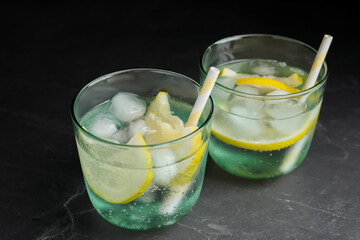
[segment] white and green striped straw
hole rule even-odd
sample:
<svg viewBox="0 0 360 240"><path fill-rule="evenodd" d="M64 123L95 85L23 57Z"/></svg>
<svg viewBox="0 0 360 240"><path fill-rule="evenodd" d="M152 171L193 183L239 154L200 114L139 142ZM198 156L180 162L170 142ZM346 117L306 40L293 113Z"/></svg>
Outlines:
<svg viewBox="0 0 360 240"><path fill-rule="evenodd" d="M216 81L220 71L216 68L212 66L209 70L202 87L201 87L199 95L196 100L185 126L195 126L200 118L202 112L210 95L214 85Z"/></svg>
<svg viewBox="0 0 360 240"><path fill-rule="evenodd" d="M332 36L326 34L324 36L314 61L310 71L306 82L303 88L303 90L305 90L311 87L315 84L316 81L325 58L333 38Z"/></svg>

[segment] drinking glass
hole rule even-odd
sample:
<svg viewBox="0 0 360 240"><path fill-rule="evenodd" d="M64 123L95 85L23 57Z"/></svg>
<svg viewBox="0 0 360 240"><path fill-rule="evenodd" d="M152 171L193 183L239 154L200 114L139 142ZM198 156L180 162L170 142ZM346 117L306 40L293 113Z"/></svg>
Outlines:
<svg viewBox="0 0 360 240"><path fill-rule="evenodd" d="M171 111L185 122L199 93L200 85L193 80L183 75L173 72L157 69L129 69L108 74L92 81L79 91L72 104L71 113L77 146L86 188L90 199L97 212L104 218L117 226L129 229L144 230L164 227L173 224L189 213L197 201L202 187L207 156L207 146L211 133L211 122L213 111L213 103L211 98L208 99L196 129L179 139L162 143L149 145L128 145L97 137L88 131L82 124L83 116L98 105L108 102L117 92L127 92L148 99L152 99L161 91L167 92L170 97Z"/></svg>
<svg viewBox="0 0 360 240"><path fill-rule="evenodd" d="M328 74L328 68L326 63L323 64L315 85L307 90L301 91L316 55L317 51L308 45L297 40L281 36L262 34L248 34L224 38L212 44L203 52L200 62L200 83L204 81L207 72L212 65L222 70L212 92L215 105L212 127L212 135L209 145L209 153L212 159L224 170L236 176L253 179L262 179L276 177L286 174L298 167L306 156L312 140L320 110ZM291 82L287 83L296 85L297 92L288 92L266 86L270 82L269 78ZM247 78L246 81L258 81L266 85L241 84L240 78ZM269 88L275 90L270 93Z"/></svg>

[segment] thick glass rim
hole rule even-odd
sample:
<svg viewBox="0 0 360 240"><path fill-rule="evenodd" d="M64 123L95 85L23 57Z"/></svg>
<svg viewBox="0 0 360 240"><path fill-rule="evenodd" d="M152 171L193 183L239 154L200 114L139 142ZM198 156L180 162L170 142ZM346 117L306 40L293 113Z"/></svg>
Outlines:
<svg viewBox="0 0 360 240"><path fill-rule="evenodd" d="M241 92L227 87L217 82L216 82L214 87L216 87L220 89L235 95L250 98L262 100L277 100L281 99L294 98L310 94L318 89L325 84L329 74L328 70L328 66L325 60L323 64L325 71L324 77L313 86L305 90L295 93L286 94L282 95L268 95L266 96ZM296 43L304 46L312 51L316 54L317 50L307 44L295 39L283 36L271 34L245 34L241 35L236 35L224 38L221 39L213 43L206 48L200 56L199 67L202 75L206 76L206 72L203 65L203 61L206 55L210 50L213 47L218 44L228 42L245 38L257 38L261 37L268 38L274 38Z"/></svg>
<svg viewBox="0 0 360 240"><path fill-rule="evenodd" d="M212 98L210 95L208 100L211 104L209 114L201 125L194 131L178 139L162 143L157 144L141 145L135 145L123 144L105 140L94 135L82 127L80 123L77 119L75 115L75 106L79 97L88 87L93 85L99 82L109 78L115 75L131 72L137 71L144 72L157 72L161 73L175 76L187 79L200 89L201 85L194 80L182 74L167 70L158 69L152 68L133 68L131 69L121 70L103 75L93 80L88 83L78 91L72 101L71 106L71 118L74 125L80 132L93 139L102 143L111 145L115 147L133 148L137 148L162 147L180 142L192 137L201 131L208 124L212 117L214 109L214 103Z"/></svg>

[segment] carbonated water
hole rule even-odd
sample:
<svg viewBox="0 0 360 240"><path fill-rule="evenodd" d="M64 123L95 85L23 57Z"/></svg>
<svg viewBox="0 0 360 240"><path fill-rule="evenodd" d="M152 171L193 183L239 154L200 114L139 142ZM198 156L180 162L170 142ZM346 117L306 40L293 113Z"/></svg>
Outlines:
<svg viewBox="0 0 360 240"><path fill-rule="evenodd" d="M276 177L287 173L293 170L303 161L310 146L321 104L322 94L319 90L311 93L299 93L289 96L289 92L267 86L247 84L236 85L237 79L262 78L275 79L288 84L294 84L294 88L300 91L307 76L307 72L287 65L286 63L270 60L255 59L238 61L225 64L217 67L223 71L217 81L223 87L215 87L212 92L215 102L215 106L209 152L214 161L221 167L232 174L243 177L256 179Z"/></svg>
<svg viewBox="0 0 360 240"><path fill-rule="evenodd" d="M198 199L202 186L207 154L206 143L202 142L202 146L189 154L185 153L187 149L177 144L178 148L154 147L144 149L151 154L152 165L147 169L125 166L118 156L126 154L126 144L133 135L138 132L144 135L154 130L146 126L143 116L153 98L147 98L127 93L119 93L109 101L99 105L85 114L81 121L81 126L93 135L106 141L102 143L94 140L83 133L76 135L79 154L84 174L87 191L94 207L105 219L114 224L125 228L142 230L162 227L173 224L190 211ZM105 195L107 186L114 184L132 184L133 178L126 179L122 182L117 182L117 176L126 174L141 175L146 174L150 176L151 182L137 198L125 203L117 203L110 200L114 198ZM191 110L191 106L184 102L170 98L170 106L174 115L185 121ZM92 182L98 182L92 186L88 180L90 173Z"/></svg>

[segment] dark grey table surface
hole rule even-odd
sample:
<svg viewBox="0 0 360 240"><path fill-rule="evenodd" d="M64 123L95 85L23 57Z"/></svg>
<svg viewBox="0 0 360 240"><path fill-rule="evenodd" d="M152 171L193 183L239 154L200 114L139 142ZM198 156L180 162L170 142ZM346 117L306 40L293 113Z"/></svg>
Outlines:
<svg viewBox="0 0 360 240"><path fill-rule="evenodd" d="M344 9L338 6L331 12L327 6L317 7L313 5L279 8L271 3L257 3L246 6L224 2L197 7L183 3L159 4L121 3L114 5L98 4L73 4L65 2L59 5L51 4L37 6L32 3L27 5L3 4L0 9L1 26L0 49L0 153L0 239L36 239L40 240L61 239L257 239L360 239L360 114L359 43L354 34L357 28L357 15L352 11L353 5ZM224 37L248 33L269 33L295 38L317 48L324 34L332 34L334 39L326 60L329 64L330 72L322 109L311 148L306 159L295 171L283 177L261 181L252 181L235 177L221 170L209 156L202 192L198 201L190 213L173 226L153 231L129 231L114 226L101 218L92 207L85 190L75 144L69 111L71 102L76 92L89 81L107 73L130 68L147 67L165 69L181 73L198 80L198 64L201 53L210 44Z"/></svg>

